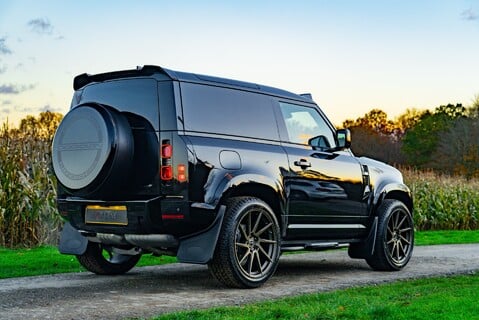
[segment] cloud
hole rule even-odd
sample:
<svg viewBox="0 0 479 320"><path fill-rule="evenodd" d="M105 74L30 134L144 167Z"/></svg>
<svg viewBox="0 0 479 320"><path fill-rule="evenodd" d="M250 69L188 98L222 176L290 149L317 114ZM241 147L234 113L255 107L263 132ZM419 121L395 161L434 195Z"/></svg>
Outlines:
<svg viewBox="0 0 479 320"><path fill-rule="evenodd" d="M51 106L51 105L48 104L44 106L37 109L38 112L47 112L45 111L53 112L57 112L61 111L61 108L56 108Z"/></svg>
<svg viewBox="0 0 479 320"><path fill-rule="evenodd" d="M29 21L27 25L31 28L31 32L32 31L39 34L52 34L53 30L53 27L49 20L45 18L36 18L38 19L33 19Z"/></svg>
<svg viewBox="0 0 479 320"><path fill-rule="evenodd" d="M12 103L12 101L10 100L3 100L1 104L2 105L11 105Z"/></svg>
<svg viewBox="0 0 479 320"><path fill-rule="evenodd" d="M0 74L2 74L6 72L7 70L7 66L5 65L1 66L0 67Z"/></svg>
<svg viewBox="0 0 479 320"><path fill-rule="evenodd" d="M27 86L21 86L10 84L7 85L3 84L5 85L0 85L0 94L14 94L12 95L19 94L25 91L34 89L35 87L36 86L32 84Z"/></svg>
<svg viewBox="0 0 479 320"><path fill-rule="evenodd" d="M3 108L1 111L1 113L8 114L10 114L11 110L7 108Z"/></svg>
<svg viewBox="0 0 479 320"><path fill-rule="evenodd" d="M8 54L12 54L12 52L8 47L5 42L6 42L6 38L4 37L2 38L0 38L0 54L6 55Z"/></svg>
<svg viewBox="0 0 479 320"><path fill-rule="evenodd" d="M479 19L479 15L475 13L472 9L473 8L469 8L469 9L463 11L461 14L462 19L470 21L478 20Z"/></svg>

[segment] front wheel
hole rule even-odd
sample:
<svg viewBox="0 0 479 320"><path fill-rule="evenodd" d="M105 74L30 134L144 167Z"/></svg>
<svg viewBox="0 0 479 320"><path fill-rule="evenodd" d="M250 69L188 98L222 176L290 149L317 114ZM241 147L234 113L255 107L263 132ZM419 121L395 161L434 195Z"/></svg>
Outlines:
<svg viewBox="0 0 479 320"><path fill-rule="evenodd" d="M228 200L227 209L213 258L208 265L213 276L222 283L229 287L250 288L259 287L274 274L279 260L280 250L280 235L278 222L272 210L266 203L259 199L250 197L239 197Z"/></svg>
<svg viewBox="0 0 479 320"><path fill-rule="evenodd" d="M141 254L133 255L126 255L115 252L112 247L90 241L84 254L77 256L79 263L89 271L101 275L117 275L126 273L134 267L141 257Z"/></svg>
<svg viewBox="0 0 479 320"><path fill-rule="evenodd" d="M395 271L402 269L409 261L412 255L414 243L414 229L413 220L408 208L401 201L390 199L386 199L381 205L378 210L378 215L379 221L376 241L373 255L365 260L374 270Z"/></svg>

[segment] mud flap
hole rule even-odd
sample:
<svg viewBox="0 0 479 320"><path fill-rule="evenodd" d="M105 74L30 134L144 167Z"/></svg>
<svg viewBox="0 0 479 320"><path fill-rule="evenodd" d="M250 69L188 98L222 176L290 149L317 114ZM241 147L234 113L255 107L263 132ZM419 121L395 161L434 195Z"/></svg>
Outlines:
<svg viewBox="0 0 479 320"><path fill-rule="evenodd" d="M60 253L65 254L78 255L82 255L86 250L88 243L88 239L80 234L77 229L74 228L69 222L65 222L63 229L60 236L59 251Z"/></svg>
<svg viewBox="0 0 479 320"><path fill-rule="evenodd" d="M215 219L210 227L204 231L196 235L181 239L177 254L177 258L179 262L199 264L206 264L212 259L221 228L224 215L226 210L226 206L221 206Z"/></svg>
<svg viewBox="0 0 479 320"><path fill-rule="evenodd" d="M368 236L364 242L350 244L348 251L348 255L352 258L359 259L365 259L373 256L376 242L378 223L378 217L375 217Z"/></svg>

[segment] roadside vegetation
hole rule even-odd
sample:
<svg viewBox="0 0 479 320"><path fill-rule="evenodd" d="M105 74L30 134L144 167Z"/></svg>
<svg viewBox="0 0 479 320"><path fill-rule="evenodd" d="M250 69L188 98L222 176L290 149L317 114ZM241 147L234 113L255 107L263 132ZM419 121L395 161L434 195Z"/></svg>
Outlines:
<svg viewBox="0 0 479 320"><path fill-rule="evenodd" d="M389 284L355 288L325 293L311 294L290 298L251 304L238 307L225 307L168 314L155 318L156 320L219 319L250 319L254 320L279 319L368 319L409 320L418 319L459 320L477 319L477 302L479 298L479 274L405 281Z"/></svg>

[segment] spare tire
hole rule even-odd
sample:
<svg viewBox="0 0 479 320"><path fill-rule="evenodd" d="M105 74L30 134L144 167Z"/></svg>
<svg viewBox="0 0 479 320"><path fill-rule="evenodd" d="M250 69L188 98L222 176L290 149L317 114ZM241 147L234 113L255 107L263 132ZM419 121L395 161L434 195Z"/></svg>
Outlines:
<svg viewBox="0 0 479 320"><path fill-rule="evenodd" d="M126 117L114 108L98 104L88 103L77 106L66 115L60 124L53 140L52 155L53 168L58 181L70 194L83 197L105 198L121 192L128 181L127 177L133 163L134 143L132 132Z"/></svg>

